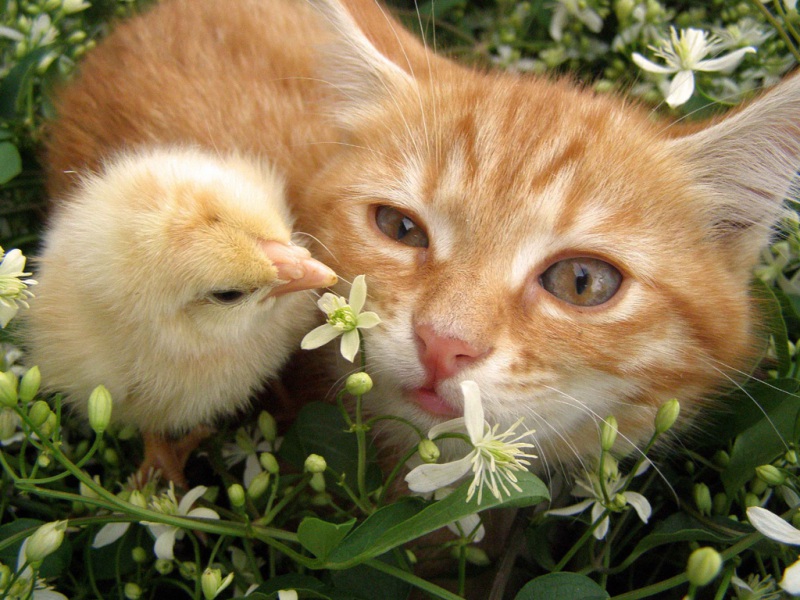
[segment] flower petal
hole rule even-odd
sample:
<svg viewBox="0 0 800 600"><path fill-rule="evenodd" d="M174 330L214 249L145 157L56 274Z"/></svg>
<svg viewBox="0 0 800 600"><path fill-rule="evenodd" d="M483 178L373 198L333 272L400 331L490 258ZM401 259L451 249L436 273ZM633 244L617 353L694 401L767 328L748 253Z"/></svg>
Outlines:
<svg viewBox="0 0 800 600"><path fill-rule="evenodd" d="M558 509L552 509L547 511L547 515L566 516L572 516L583 512L590 506L596 502L592 499L587 499L576 504Z"/></svg>
<svg viewBox="0 0 800 600"><path fill-rule="evenodd" d="M357 330L352 330L344 333L342 337L340 348L341 353L344 358L351 362L353 362L357 353L358 353L360 346L360 336Z"/></svg>
<svg viewBox="0 0 800 600"><path fill-rule="evenodd" d="M304 336L301 342L301 348L305 350L310 350L318 348L326 344L337 337L342 332L326 323L314 329Z"/></svg>
<svg viewBox="0 0 800 600"><path fill-rule="evenodd" d="M435 440L440 435L447 433L464 433L466 430L465 421L464 417L458 417L433 426L428 433L428 439Z"/></svg>
<svg viewBox="0 0 800 600"><path fill-rule="evenodd" d="M178 505L178 513L182 515L186 515L190 507L206 492L208 488L204 486L197 486L186 493L180 501Z"/></svg>
<svg viewBox="0 0 800 600"><path fill-rule="evenodd" d="M800 560L799 560L785 569L783 578L779 583L780 587L792 595L800 595Z"/></svg>
<svg viewBox="0 0 800 600"><path fill-rule="evenodd" d="M130 526L130 523L124 522L126 523L108 523L101 528L96 535L92 544L92 548L100 548L110 544L118 540L126 533Z"/></svg>
<svg viewBox="0 0 800 600"><path fill-rule="evenodd" d="M476 382L468 380L460 384L464 397L464 412L465 426L473 444L477 443L484 437L485 427L484 413L481 401L480 390Z"/></svg>
<svg viewBox="0 0 800 600"><path fill-rule="evenodd" d="M692 95L694 91L694 75L692 71L688 70L684 70L677 73L670 84L668 93L666 99L667 104L673 108L684 104Z"/></svg>
<svg viewBox="0 0 800 600"><path fill-rule="evenodd" d="M796 545L800 545L800 531L777 515L761 507L749 507L746 512L749 520L752 526L765 536L773 540L788 544Z"/></svg>
<svg viewBox="0 0 800 600"><path fill-rule="evenodd" d="M668 74L675 73L676 69L659 65L649 60L639 53L634 52L632 55L632 59L637 66L646 71L659 74Z"/></svg>
<svg viewBox="0 0 800 600"><path fill-rule="evenodd" d="M219 514L215 511L211 509L202 507L197 508L193 509L186 514L187 517L197 518L214 519L220 519Z"/></svg>
<svg viewBox="0 0 800 600"><path fill-rule="evenodd" d="M428 493L453 483L463 477L470 470L473 451L466 456L459 460L452 462L440 464L422 464L411 471L406 475L405 479L410 490L421 493Z"/></svg>
<svg viewBox="0 0 800 600"><path fill-rule="evenodd" d="M358 275L353 281L348 299L348 303L355 313L358 314L363 307L366 299L367 289L364 275Z"/></svg>
<svg viewBox="0 0 800 600"><path fill-rule="evenodd" d="M721 57L699 61L694 67L695 70L707 72L716 71L724 71L736 67L746 53L755 53L754 47L749 46L737 50Z"/></svg>
<svg viewBox="0 0 800 600"><path fill-rule="evenodd" d="M369 311L362 313L357 316L357 328L364 329L368 329L376 326L381 323L381 318L374 312Z"/></svg>
<svg viewBox="0 0 800 600"><path fill-rule="evenodd" d="M594 537L599 540L603 539L607 534L610 520L607 514L604 518L603 515L606 509L597 501L592 508L591 514L592 524L599 520L597 519L602 519L593 532Z"/></svg>
<svg viewBox="0 0 800 600"><path fill-rule="evenodd" d="M628 503L635 509L640 519L643 523L647 523L651 515L652 511L650 503L644 496L636 492L628 491L624 493L624 495Z"/></svg>
<svg viewBox="0 0 800 600"><path fill-rule="evenodd" d="M157 538L154 547L154 552L159 559L174 560L174 546L178 529L173 527L167 527Z"/></svg>

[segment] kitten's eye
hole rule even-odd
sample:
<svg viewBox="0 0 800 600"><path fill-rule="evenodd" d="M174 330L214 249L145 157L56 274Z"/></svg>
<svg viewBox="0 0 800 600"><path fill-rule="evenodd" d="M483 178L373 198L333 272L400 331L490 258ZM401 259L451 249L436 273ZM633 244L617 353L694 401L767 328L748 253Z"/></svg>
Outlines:
<svg viewBox="0 0 800 600"><path fill-rule="evenodd" d="M378 228L387 236L392 239L409 246L414 247L427 248L429 244L428 237L424 230L420 227L410 218L394 208L387 206L378 206L375 213L375 218Z"/></svg>
<svg viewBox="0 0 800 600"><path fill-rule="evenodd" d="M234 305L239 303L245 299L248 293L242 290L230 289L232 290L222 290L211 292L207 298L212 302L221 305Z"/></svg>
<svg viewBox="0 0 800 600"><path fill-rule="evenodd" d="M559 261L550 266L541 276L540 283L544 289L561 300L577 306L596 306L604 303L614 296L621 284L622 276L620 272L610 264L598 259L584 257L582 258L572 258Z"/></svg>

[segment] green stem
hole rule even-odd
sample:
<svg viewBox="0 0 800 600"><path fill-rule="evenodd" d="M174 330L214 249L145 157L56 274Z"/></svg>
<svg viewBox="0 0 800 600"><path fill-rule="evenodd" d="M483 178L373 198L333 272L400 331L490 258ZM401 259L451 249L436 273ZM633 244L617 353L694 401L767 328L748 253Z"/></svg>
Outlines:
<svg viewBox="0 0 800 600"><path fill-rule="evenodd" d="M463 598L455 594L406 571L377 559L370 559L363 563L370 567L395 577L412 585L432 596L446 600L463 600Z"/></svg>
<svg viewBox="0 0 800 600"><path fill-rule="evenodd" d="M598 519L593 522L587 529L581 537L562 558L557 565L553 568L551 572L559 572L566 566L571 559L593 534L595 530L604 519L609 516L611 510L605 509Z"/></svg>
<svg viewBox="0 0 800 600"><path fill-rule="evenodd" d="M415 446L405 454L403 458L396 464L385 481L382 489L377 501L378 506L381 506L385 500L386 495L391 488L392 484L402 468L407 462L417 451L417 447Z"/></svg>
<svg viewBox="0 0 800 600"><path fill-rule="evenodd" d="M800 63L800 54L792 41L784 29L773 15L760 0L751 0L751 3L754 4L764 17L773 27L778 33L778 34L785 43L788 49L798 63Z"/></svg>

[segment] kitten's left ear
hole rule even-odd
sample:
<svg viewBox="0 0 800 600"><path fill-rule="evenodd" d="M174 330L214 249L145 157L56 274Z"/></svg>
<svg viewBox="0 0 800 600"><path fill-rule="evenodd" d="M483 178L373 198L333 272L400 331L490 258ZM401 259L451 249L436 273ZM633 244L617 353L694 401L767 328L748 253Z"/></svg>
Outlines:
<svg viewBox="0 0 800 600"><path fill-rule="evenodd" d="M800 166L800 77L792 77L746 107L716 124L699 132L674 140L669 144L671 149L689 158L690 169L704 196L710 199L709 214L715 234L736 253L746 253L748 261L768 242L771 228L783 211L783 199L794 197L798 191L797 171Z"/></svg>
<svg viewBox="0 0 800 600"><path fill-rule="evenodd" d="M345 127L354 124L382 99L416 92L416 84L411 76L381 53L369 40L343 4L338 0L310 0L311 4L321 13L333 33L333 41L324 47L323 76L336 88L343 100L337 107L336 119ZM388 29L393 30L391 19L386 15Z"/></svg>

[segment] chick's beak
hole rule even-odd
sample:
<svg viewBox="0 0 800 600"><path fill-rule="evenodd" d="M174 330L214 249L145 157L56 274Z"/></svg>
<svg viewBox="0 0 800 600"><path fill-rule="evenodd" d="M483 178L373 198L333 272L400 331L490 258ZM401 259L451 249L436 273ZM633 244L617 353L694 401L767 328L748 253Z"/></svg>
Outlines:
<svg viewBox="0 0 800 600"><path fill-rule="evenodd" d="M310 252L304 247L286 244L275 241L261 241L260 246L277 270L277 278L281 283L272 289L269 295L271 297L279 296L287 293L332 286L337 282L337 277L334 271L322 263L311 257Z"/></svg>

